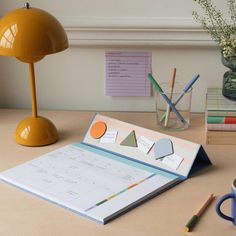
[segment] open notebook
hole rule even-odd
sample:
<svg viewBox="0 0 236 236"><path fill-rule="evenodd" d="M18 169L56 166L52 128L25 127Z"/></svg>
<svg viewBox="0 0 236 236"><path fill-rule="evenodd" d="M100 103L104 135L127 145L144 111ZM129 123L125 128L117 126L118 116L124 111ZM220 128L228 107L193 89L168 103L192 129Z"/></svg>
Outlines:
<svg viewBox="0 0 236 236"><path fill-rule="evenodd" d="M96 221L104 224L144 201L171 187L187 178L191 170L195 170L211 163L210 162L201 146L196 144L169 136L173 143L174 153L170 157L169 161L175 161L176 156L181 157L181 162L177 167L169 165L167 161L163 161L166 157L156 160L152 146L147 154L139 147L132 147L124 145L120 145L120 141L128 135L131 129L136 132L137 137L145 137L149 140L157 140L163 138L163 134L136 126L104 116L96 115L94 118L82 143L75 143L56 150L0 173L0 179L13 185L73 211ZM107 132L115 130L117 135L115 142L104 142L103 138L95 139L90 134L91 127L98 121L103 121L106 125Z"/></svg>

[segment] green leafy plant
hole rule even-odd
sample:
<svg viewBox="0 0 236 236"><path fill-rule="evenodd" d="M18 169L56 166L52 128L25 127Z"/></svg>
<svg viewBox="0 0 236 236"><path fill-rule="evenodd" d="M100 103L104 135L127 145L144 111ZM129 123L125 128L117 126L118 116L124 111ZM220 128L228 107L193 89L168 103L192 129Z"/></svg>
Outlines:
<svg viewBox="0 0 236 236"><path fill-rule="evenodd" d="M195 20L200 23L207 32L211 35L212 39L216 41L220 48L222 53L223 57L227 59L231 57L236 57L236 5L235 0L227 0L228 12L228 17L226 18L222 12L222 11L217 8L215 4L213 4L211 0L193 0L203 9L204 16L201 16L195 11L192 13Z"/></svg>

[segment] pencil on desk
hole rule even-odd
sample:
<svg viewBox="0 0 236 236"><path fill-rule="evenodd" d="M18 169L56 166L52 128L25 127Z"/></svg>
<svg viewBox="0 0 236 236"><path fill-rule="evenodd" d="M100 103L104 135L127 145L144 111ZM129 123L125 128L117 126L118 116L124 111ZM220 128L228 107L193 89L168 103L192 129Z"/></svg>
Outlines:
<svg viewBox="0 0 236 236"><path fill-rule="evenodd" d="M213 200L215 198L213 194L210 194L206 200L196 212L188 222L185 227L184 230L186 232L188 232L192 230L195 225L198 221L200 217L205 211L210 204Z"/></svg>
<svg viewBox="0 0 236 236"><path fill-rule="evenodd" d="M175 81L176 75L176 68L174 68L172 73L172 77L170 87L170 96L169 98L171 102L172 100L172 99L174 88ZM165 119L164 126L166 127L168 124L169 117L170 111L170 107L168 104L167 107Z"/></svg>

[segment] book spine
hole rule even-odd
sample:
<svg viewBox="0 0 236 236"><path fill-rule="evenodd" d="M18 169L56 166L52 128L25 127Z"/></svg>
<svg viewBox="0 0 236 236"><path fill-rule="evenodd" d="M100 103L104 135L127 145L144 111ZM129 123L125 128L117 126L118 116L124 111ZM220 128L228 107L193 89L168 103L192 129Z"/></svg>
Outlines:
<svg viewBox="0 0 236 236"><path fill-rule="evenodd" d="M208 109L207 113L208 111L208 116L231 116L236 117L236 112L231 111L233 112L227 111L209 111Z"/></svg>
<svg viewBox="0 0 236 236"><path fill-rule="evenodd" d="M212 124L236 124L236 117L224 116L208 116L207 119L207 123Z"/></svg>
<svg viewBox="0 0 236 236"><path fill-rule="evenodd" d="M219 130L224 131L236 131L236 124L207 124L207 130L217 130L221 131Z"/></svg>

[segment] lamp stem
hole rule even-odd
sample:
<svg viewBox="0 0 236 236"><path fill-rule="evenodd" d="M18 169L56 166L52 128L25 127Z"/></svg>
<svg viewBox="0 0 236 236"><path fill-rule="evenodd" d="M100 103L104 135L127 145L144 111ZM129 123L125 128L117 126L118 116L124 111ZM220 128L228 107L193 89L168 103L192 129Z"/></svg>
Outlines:
<svg viewBox="0 0 236 236"><path fill-rule="evenodd" d="M37 114L37 104L36 95L35 78L34 67L34 63L29 63L30 79L30 88L31 92L32 106L32 115L35 119L38 115Z"/></svg>

